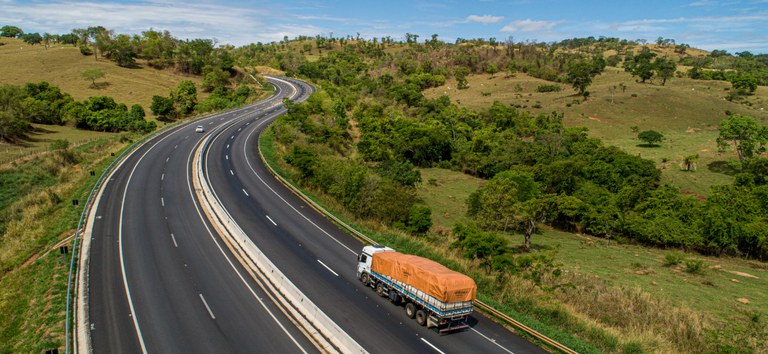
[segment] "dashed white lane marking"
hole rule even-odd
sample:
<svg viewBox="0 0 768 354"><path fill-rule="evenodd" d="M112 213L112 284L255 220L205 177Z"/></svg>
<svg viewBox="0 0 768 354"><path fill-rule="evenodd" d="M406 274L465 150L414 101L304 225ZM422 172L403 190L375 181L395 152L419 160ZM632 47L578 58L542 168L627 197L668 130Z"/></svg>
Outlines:
<svg viewBox="0 0 768 354"><path fill-rule="evenodd" d="M200 298L207 310L212 319L215 319L215 317L205 299L201 293L199 295Z"/></svg>
<svg viewBox="0 0 768 354"><path fill-rule="evenodd" d="M163 173L161 176L161 181L165 180L164 179L165 174Z"/></svg>
<svg viewBox="0 0 768 354"><path fill-rule="evenodd" d="M229 138L232 139L234 138L234 135L233 135Z"/></svg>
<svg viewBox="0 0 768 354"><path fill-rule="evenodd" d="M321 261L318 258L317 262L319 263L329 271L334 274L334 275L338 277L339 275L329 267Z"/></svg>
<svg viewBox="0 0 768 354"><path fill-rule="evenodd" d="M249 196L248 192L244 189L242 189L242 190L246 196Z"/></svg>
<svg viewBox="0 0 768 354"><path fill-rule="evenodd" d="M475 329L471 327L470 328L470 329L490 342L494 344L506 352L510 354L514 354L513 352L499 344L495 340L488 337L483 334Z"/></svg>
<svg viewBox="0 0 768 354"><path fill-rule="evenodd" d="M277 226L276 222L267 215L266 214L266 218L275 226Z"/></svg>
<svg viewBox="0 0 768 354"><path fill-rule="evenodd" d="M225 159L228 160L229 159L228 155L225 155Z"/></svg>
<svg viewBox="0 0 768 354"><path fill-rule="evenodd" d="M175 144L174 149L177 149L178 147L178 145L176 145Z"/></svg>
<svg viewBox="0 0 768 354"><path fill-rule="evenodd" d="M231 144L227 144L226 148L229 149L230 145Z"/></svg>
<svg viewBox="0 0 768 354"><path fill-rule="evenodd" d="M164 202L164 198L162 196L161 199L161 206L164 207L165 206Z"/></svg>
<svg viewBox="0 0 768 354"><path fill-rule="evenodd" d="M234 176L234 174L233 170L230 169L229 172L232 173L230 174Z"/></svg>
<svg viewBox="0 0 768 354"><path fill-rule="evenodd" d="M171 233L171 237L175 247L178 248L178 246L177 242L173 233Z"/></svg>
<svg viewBox="0 0 768 354"><path fill-rule="evenodd" d="M167 157L166 162L169 162L170 158L171 157Z"/></svg>
<svg viewBox="0 0 768 354"><path fill-rule="evenodd" d="M439 349L434 345L422 337L421 340L422 341L428 345L437 352L442 354L446 354L444 352Z"/></svg>

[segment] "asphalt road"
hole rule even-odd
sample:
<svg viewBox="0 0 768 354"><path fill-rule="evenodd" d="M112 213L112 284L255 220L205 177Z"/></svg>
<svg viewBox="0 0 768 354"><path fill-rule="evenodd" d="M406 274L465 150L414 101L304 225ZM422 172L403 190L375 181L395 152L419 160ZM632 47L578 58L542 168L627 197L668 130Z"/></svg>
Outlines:
<svg viewBox="0 0 768 354"><path fill-rule="evenodd" d="M360 283L355 274L356 256L362 248L363 244L317 213L273 178L259 158L256 146L259 133L276 114L271 114L259 120L247 119L226 129L214 139L206 153L206 174L220 201L252 240L295 285L353 338L371 353L439 352L448 353L523 353L544 352L543 350L479 314L474 314L470 320L471 328L461 332L443 335L420 326L406 316L402 307L397 307ZM291 81L295 85L305 85L297 81ZM307 86L298 91L309 91Z"/></svg>
<svg viewBox="0 0 768 354"><path fill-rule="evenodd" d="M90 251L87 297L91 342L94 353L175 352L196 353L273 352L277 353L318 352L315 348L269 298L232 256L204 218L192 191L190 171L193 151L204 135L219 126L242 120L257 121L286 95L298 94L282 83L278 95L266 102L180 126L158 135L131 154L107 182L104 193L97 206ZM206 127L205 134L195 133L196 124Z"/></svg>

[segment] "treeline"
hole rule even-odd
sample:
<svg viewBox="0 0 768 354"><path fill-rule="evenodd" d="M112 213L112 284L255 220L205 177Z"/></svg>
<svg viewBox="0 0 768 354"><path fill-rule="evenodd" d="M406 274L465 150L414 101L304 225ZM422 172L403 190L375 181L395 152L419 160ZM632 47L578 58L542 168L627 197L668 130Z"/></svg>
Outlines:
<svg viewBox="0 0 768 354"><path fill-rule="evenodd" d="M148 132L155 129L156 124L145 120L144 110L139 104L133 105L130 109L124 104L118 104L111 97L95 96L81 102L75 101L70 95L63 92L57 87L46 82L29 83L22 86L10 85L0 85L0 139L12 142L24 137L32 128L31 123L60 125L71 122L79 128L93 130L114 132L123 131L133 131Z"/></svg>
<svg viewBox="0 0 768 354"><path fill-rule="evenodd" d="M408 168L396 169L385 178L381 174L382 166L411 166L449 168L487 179L487 183L470 197L468 208L477 225L487 231L519 232L529 240L543 222L557 228L608 238L632 241L654 246L687 248L709 254L730 254L768 260L768 172L762 152L766 141L749 141L743 145L757 147L741 165L742 171L732 185L714 187L707 201L685 195L674 187L660 184L660 172L652 161L629 154L587 136L586 128L564 128L562 114L532 114L498 102L481 111L471 111L453 104L447 97L429 100L420 91L443 82L455 63L445 66L428 61L429 44L382 58L354 55L358 48L349 44L345 50L328 53L316 61L299 60L294 72L319 83L325 89L305 103L290 106L291 113L274 127L279 142L290 147L287 161L299 170L303 180L335 197L357 214L390 223L407 225L410 206L418 205L409 193L397 193L405 202L386 201L401 211L397 217L367 210L371 205L360 201L385 202L370 196L380 183L351 182L349 176L377 176L381 178L408 180L413 171ZM642 51L630 57L635 68L645 65L659 71L659 59ZM356 200L349 190L366 191L368 197ZM738 132L723 135L723 142L732 141ZM347 116L356 122L354 130Z"/></svg>

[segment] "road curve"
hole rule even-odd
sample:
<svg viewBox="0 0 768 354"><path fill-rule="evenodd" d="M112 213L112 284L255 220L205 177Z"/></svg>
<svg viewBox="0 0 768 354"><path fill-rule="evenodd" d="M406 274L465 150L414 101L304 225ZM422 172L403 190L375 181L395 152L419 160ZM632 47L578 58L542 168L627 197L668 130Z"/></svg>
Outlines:
<svg viewBox="0 0 768 354"><path fill-rule="evenodd" d="M410 352L477 353L528 353L545 351L479 314L473 315L470 330L448 335L439 335L434 331L419 326L405 315L403 308L394 306L358 281L355 274L356 254L362 249L362 243L345 232L313 210L274 179L259 158L256 143L259 134L274 116L267 116L267 120L256 121L245 120L226 129L213 140L206 154L206 173L220 201L251 239L285 275L331 318L365 348L374 353ZM309 90L303 82L291 80L300 92Z"/></svg>
<svg viewBox="0 0 768 354"><path fill-rule="evenodd" d="M283 97L296 93L283 84L275 96L264 102L176 127L157 135L135 150L110 177L99 200L91 224L90 257L87 273L88 288L81 291L87 298L89 335L77 339L89 342L94 353L175 352L254 352L311 353L318 352L312 344L280 310L232 256L204 218L192 189L190 173L192 154L204 134L195 133L195 125L203 125L208 133L219 126L245 120L256 121L273 110Z"/></svg>

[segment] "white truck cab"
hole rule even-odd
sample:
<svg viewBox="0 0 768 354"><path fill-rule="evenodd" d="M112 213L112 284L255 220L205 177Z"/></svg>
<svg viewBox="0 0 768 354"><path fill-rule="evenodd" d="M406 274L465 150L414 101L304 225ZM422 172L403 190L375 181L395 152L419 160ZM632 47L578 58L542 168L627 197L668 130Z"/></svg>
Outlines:
<svg viewBox="0 0 768 354"><path fill-rule="evenodd" d="M381 245L374 245L370 246L365 246L362 251L362 252L358 257L357 275L359 279L363 273L370 274L371 270L372 255L376 253L390 251L395 251L394 249Z"/></svg>

